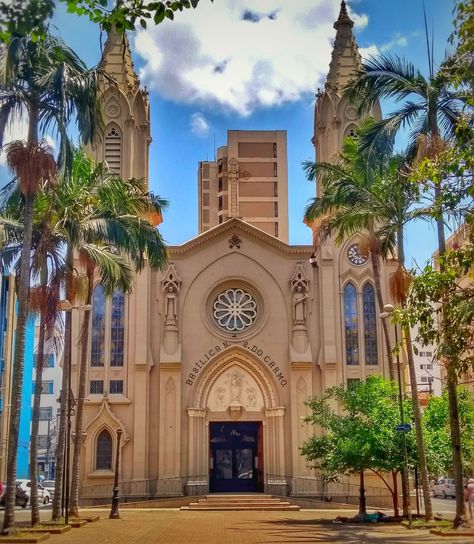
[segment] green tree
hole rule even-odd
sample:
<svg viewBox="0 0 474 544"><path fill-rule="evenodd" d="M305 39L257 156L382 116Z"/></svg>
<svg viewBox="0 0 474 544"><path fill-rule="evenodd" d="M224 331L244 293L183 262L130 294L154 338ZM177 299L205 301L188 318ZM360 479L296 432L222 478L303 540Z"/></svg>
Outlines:
<svg viewBox="0 0 474 544"><path fill-rule="evenodd" d="M419 160L425 157L435 157L456 139L456 130L464 119L466 98L454 91L450 82L445 76L443 68L451 62L447 58L436 72L432 49L428 42L429 75L427 78L409 62L396 56L382 56L368 60L344 91L346 97L358 105L360 113L369 109L384 98L391 98L402 102L401 106L384 119L375 123L371 130L362 138L362 144L370 153L374 153L380 145L387 141L391 146L397 133L403 127L411 127L408 155L412 160ZM462 493L462 464L459 456L460 446L459 422L456 418L456 381L454 373L448 373L447 386L452 404L451 419L454 477L458 489L456 523L464 516L464 503ZM443 180L439 179L434 183L432 217L436 223L439 255L443 255L446 249L443 197ZM429 500L425 507L425 513L427 520L433 518ZM422 469L423 489L426 497L428 485Z"/></svg>
<svg viewBox="0 0 474 544"><path fill-rule="evenodd" d="M428 463L431 474L442 475L450 473L452 463L451 442L449 420L449 400L446 391L439 397L431 396L423 413L423 422L426 438ZM461 445L464 468L467 473L471 472L474 461L474 395L466 388L458 386L458 401L461 430Z"/></svg>
<svg viewBox="0 0 474 544"><path fill-rule="evenodd" d="M11 412L8 443L6 506L2 533L8 533L13 530L15 521L15 490L19 419L22 387L26 321L28 313L28 294L30 279L30 257L32 238L33 215L35 196L41 185L54 177L54 161L49 149L39 143L39 135L50 129L56 129L59 139L59 165L67 165L71 150L67 130L70 120L76 118L79 132L84 142L90 142L98 123L97 78L96 72L88 70L76 55L59 39L49 35L42 4L39 13L42 22L38 23L38 3L33 0L26 7L23 26L15 28L4 47L0 51L0 147L7 123L22 118L28 119L28 142L11 144L7 152L7 162L19 180L24 202L24 232L18 280L18 308L13 367L11 398ZM34 29L40 27L45 34L44 39L39 39Z"/></svg>
<svg viewBox="0 0 474 544"><path fill-rule="evenodd" d="M336 478L341 474L359 473L361 480L359 503L359 514L366 514L363 473L368 470L380 477L392 495L394 514L398 515L397 475L404 467L404 458L401 434L396 429L400 417L395 383L378 376L369 376L365 382L361 382L350 388L334 387L326 390L323 396L315 397L308 402L312 414L306 420L321 429L324 433L313 435L301 448L302 453L316 470L321 470L328 478ZM408 440L411 465L414 460L415 441L408 432ZM410 403L405 401L404 408L408 418L410 414ZM331 399L338 402L338 410L333 409L330 404ZM392 483L388 481L384 473L392 473Z"/></svg>

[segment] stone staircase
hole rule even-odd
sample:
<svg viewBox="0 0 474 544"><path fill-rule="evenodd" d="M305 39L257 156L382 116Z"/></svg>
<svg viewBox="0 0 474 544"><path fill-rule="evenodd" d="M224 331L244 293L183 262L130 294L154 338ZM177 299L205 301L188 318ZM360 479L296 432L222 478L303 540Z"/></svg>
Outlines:
<svg viewBox="0 0 474 544"><path fill-rule="evenodd" d="M268 494L212 494L198 499L198 502L191 503L187 506L181 507L181 510L218 511L275 511L296 511L301 510L299 506L290 504L290 503L280 498L269 495Z"/></svg>

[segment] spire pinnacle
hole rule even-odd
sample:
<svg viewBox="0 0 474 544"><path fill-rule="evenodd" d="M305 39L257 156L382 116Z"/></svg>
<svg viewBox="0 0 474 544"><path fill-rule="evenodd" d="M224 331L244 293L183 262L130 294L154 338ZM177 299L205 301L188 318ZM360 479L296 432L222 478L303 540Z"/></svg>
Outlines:
<svg viewBox="0 0 474 544"><path fill-rule="evenodd" d="M343 0L341 3L340 12L337 20L334 24L336 33L329 70L326 82L326 90L331 91L337 91L343 88L352 78L362 65L361 58L352 31L354 23L350 18L348 14L346 2Z"/></svg>
<svg viewBox="0 0 474 544"><path fill-rule="evenodd" d="M351 27L352 28L354 24L354 23L350 18L348 14L347 7L345 0L341 0L340 12L337 20L334 24L334 28L337 30L340 26L347 25Z"/></svg>
<svg viewBox="0 0 474 544"><path fill-rule="evenodd" d="M126 90L128 87L135 88L139 87L139 81L134 69L129 42L126 34L120 34L113 27L108 33L107 39L104 48L101 62L101 66L105 72L115 79L118 84Z"/></svg>

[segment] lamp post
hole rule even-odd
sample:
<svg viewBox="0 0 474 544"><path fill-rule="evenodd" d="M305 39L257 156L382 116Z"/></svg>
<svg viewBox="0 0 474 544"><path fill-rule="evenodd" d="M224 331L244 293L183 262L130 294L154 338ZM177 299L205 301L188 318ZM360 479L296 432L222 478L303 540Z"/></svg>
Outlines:
<svg viewBox="0 0 474 544"><path fill-rule="evenodd" d="M122 430L120 427L117 431L117 442L115 462L115 466L114 485L113 491L112 504L109 519L120 519L119 510L119 488L118 484L119 474L120 447L121 436L122 434Z"/></svg>
<svg viewBox="0 0 474 544"><path fill-rule="evenodd" d="M67 329L68 339L68 349L69 351L67 361L67 391L62 393L66 395L67 419L66 434L63 479L63 492L64 512L65 524L69 523L70 484L70 450L71 428L71 419L74 400L72 393L71 379L72 363L71 365L72 349L72 322ZM59 301L59 309L66 312L72 312L73 310L82 311L92 311L92 305L72 305L67 299Z"/></svg>
<svg viewBox="0 0 474 544"><path fill-rule="evenodd" d="M407 513L408 517L409 528L412 528L412 516L410 498L410 493L408 471L408 458L406 438L406 431L404 428L405 423L403 403L403 398L402 381L400 365L400 354L398 348L396 354L397 367L398 389L399 394L398 395L400 418L400 425L402 429L402 438L403 448L404 464L403 468L402 489L403 497L408 509ZM395 308L392 304L386 304L383 308L384 312L380 313L380 318L385 319L393 315ZM398 344L398 330L396 324L394 324L395 340L397 346Z"/></svg>

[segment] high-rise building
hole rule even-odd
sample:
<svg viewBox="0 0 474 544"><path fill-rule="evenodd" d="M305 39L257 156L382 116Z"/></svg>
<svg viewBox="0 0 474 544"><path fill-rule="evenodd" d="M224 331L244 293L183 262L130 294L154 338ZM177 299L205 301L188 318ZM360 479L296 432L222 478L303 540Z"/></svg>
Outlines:
<svg viewBox="0 0 474 544"><path fill-rule="evenodd" d="M286 131L229 130L227 134L227 144L217 149L217 160L200 162L198 171L199 197L199 233L204 232L230 218L236 217L286 242L288 241L288 187Z"/></svg>

